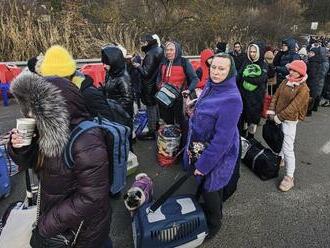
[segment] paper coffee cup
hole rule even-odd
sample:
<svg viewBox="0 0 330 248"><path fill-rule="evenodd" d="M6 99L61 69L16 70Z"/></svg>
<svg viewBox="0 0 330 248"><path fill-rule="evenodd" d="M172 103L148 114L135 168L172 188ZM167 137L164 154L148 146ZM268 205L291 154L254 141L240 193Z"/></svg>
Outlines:
<svg viewBox="0 0 330 248"><path fill-rule="evenodd" d="M20 118L18 119L17 120L17 127L16 127L21 135L22 135L23 141L22 146L26 146L31 144L32 140L36 125L36 123L35 119L31 118Z"/></svg>

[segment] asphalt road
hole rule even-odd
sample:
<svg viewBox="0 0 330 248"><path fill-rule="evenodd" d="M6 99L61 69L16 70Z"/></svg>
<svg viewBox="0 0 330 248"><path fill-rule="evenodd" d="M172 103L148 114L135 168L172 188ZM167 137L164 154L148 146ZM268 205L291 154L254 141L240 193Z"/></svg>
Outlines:
<svg viewBox="0 0 330 248"><path fill-rule="evenodd" d="M277 186L283 174L283 168L279 178L267 181L262 181L243 165L241 167L241 176L238 189L234 196L225 203L224 210L223 226L220 233L212 240L200 246L209 248L216 247L223 248L286 247L295 248L330 247L330 130L330 108L321 108L318 112L298 125L296 144L296 162L295 187L285 194L277 190ZM171 183L182 174L180 164L168 169L164 169L158 166L155 159L155 143L150 141L136 143L134 148L141 166L139 171L147 172L154 180L156 197L166 190ZM130 217L121 200L113 201L113 217L111 229L111 236L114 242L114 247L122 248L127 247L133 247ZM24 176L20 174L12 178L12 194L6 199L0 200L0 214L2 214L7 205L11 202L23 199L25 195ZM16 104L12 99L10 107L0 107L0 132L4 132L15 126L15 118L20 115ZM195 191L194 181L190 179L176 194L191 193ZM128 181L128 186L132 183L133 177L131 176Z"/></svg>

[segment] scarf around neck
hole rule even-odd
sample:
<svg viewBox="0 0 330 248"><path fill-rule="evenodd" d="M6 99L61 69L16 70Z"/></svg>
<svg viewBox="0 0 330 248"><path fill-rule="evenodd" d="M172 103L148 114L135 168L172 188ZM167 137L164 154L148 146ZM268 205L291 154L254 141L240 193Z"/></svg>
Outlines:
<svg viewBox="0 0 330 248"><path fill-rule="evenodd" d="M291 87L298 86L302 83L306 81L308 77L307 74L304 76L302 76L298 78L293 78L289 76L291 75L287 75L286 77L288 81L287 81L286 85L291 86Z"/></svg>

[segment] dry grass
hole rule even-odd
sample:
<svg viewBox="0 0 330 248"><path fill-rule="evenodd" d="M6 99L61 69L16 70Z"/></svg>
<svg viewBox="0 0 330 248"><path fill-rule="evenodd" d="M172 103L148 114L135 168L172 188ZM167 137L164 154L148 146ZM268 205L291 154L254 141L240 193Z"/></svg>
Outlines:
<svg viewBox="0 0 330 248"><path fill-rule="evenodd" d="M74 57L85 58L95 58L100 56L100 47L110 42L116 42L123 45L130 51L135 51L136 47L134 42L137 37L137 33L130 27L126 27L122 25L109 24L96 27L88 23L75 13L69 12L59 17L37 15L35 11L23 6L19 6L15 0L8 5L8 10L1 9L0 14L0 61L10 61L27 60L33 56L37 55L41 52L45 52L51 45L59 44L71 51Z"/></svg>

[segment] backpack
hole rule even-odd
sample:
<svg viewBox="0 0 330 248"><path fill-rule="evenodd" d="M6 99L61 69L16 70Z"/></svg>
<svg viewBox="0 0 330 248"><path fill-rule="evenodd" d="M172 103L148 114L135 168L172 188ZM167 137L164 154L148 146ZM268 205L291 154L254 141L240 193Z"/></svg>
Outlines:
<svg viewBox="0 0 330 248"><path fill-rule="evenodd" d="M113 122L101 117L97 117L93 119L81 122L76 128L71 132L69 141L66 147L64 154L64 161L68 168L74 168L75 164L72 152L72 148L75 142L81 134L93 128L100 128L105 131L106 140L105 138L108 153L110 168L109 172L110 186L110 193L115 194L120 193L124 187L126 183L127 167L127 162L129 151L129 136L131 131L129 127Z"/></svg>

